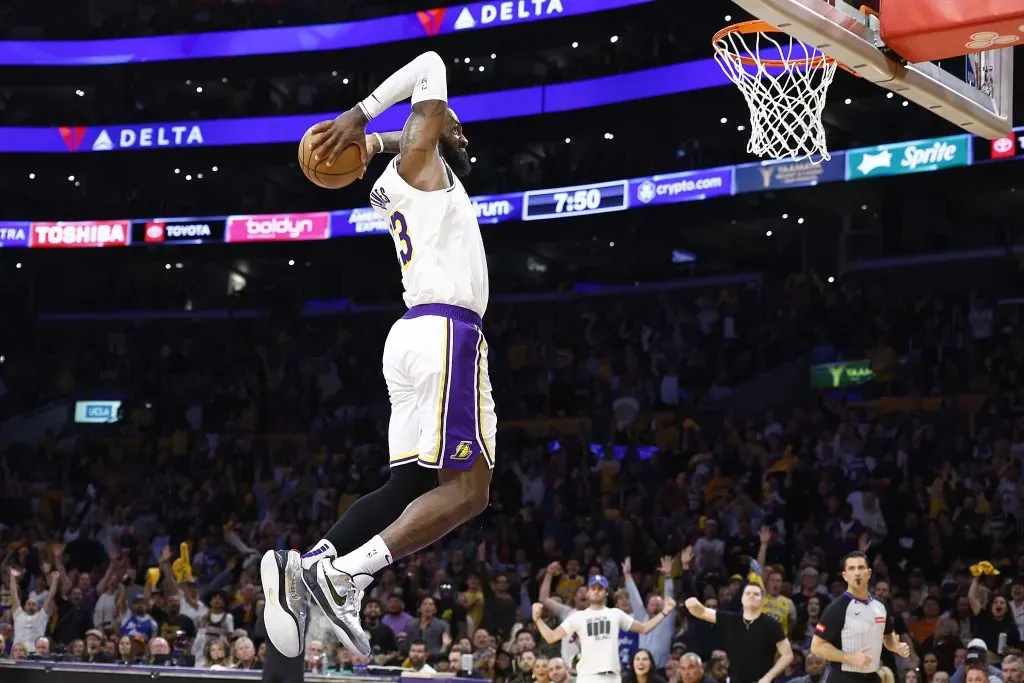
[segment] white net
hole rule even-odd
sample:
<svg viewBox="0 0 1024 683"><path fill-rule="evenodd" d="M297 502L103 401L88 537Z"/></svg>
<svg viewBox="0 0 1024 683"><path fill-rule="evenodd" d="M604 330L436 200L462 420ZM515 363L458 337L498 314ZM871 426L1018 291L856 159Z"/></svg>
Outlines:
<svg viewBox="0 0 1024 683"><path fill-rule="evenodd" d="M763 158L807 160L815 164L830 159L822 117L829 88L836 74L838 63L814 48L791 37L786 47L766 32L758 31L747 34L736 30L723 33L715 42L716 60L728 76L741 89L750 110L751 134L747 151Z"/></svg>

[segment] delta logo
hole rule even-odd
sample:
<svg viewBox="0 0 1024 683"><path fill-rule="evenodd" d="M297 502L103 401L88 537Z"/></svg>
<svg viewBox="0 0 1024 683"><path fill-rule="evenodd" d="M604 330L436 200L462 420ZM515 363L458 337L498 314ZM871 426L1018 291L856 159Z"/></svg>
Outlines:
<svg viewBox="0 0 1024 683"><path fill-rule="evenodd" d="M510 0L499 3L486 3L474 6L465 6L460 12L453 26L455 31L470 30L479 27L533 20L554 15L560 15L565 12L561 0ZM478 14L474 15L473 8L478 9Z"/></svg>
<svg viewBox="0 0 1024 683"><path fill-rule="evenodd" d="M115 129L112 135L107 129L101 129L91 144L91 150L95 152L137 148L201 146L205 144L202 128L194 123L186 125L172 125L149 127ZM58 131L69 152L78 152L82 148L89 127L59 127Z"/></svg>
<svg viewBox="0 0 1024 683"><path fill-rule="evenodd" d="M447 12L447 8L437 8L428 10L418 11L417 16L427 35L431 37L438 35L441 29L444 18Z"/></svg>
<svg viewBox="0 0 1024 683"><path fill-rule="evenodd" d="M100 247L121 247L129 245L130 220L108 220L107 221L53 222L42 222L32 223L30 227L30 248L77 248Z"/></svg>

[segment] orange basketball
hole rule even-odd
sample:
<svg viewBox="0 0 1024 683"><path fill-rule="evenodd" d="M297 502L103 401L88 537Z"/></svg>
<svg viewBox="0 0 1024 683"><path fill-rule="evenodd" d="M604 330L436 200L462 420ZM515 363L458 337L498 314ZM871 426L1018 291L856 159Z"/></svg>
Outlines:
<svg viewBox="0 0 1024 683"><path fill-rule="evenodd" d="M343 150L337 161L331 166L327 166L324 160L317 161L309 147L311 134L309 128L303 136L298 146L298 160L302 171L306 178L316 185L326 189L340 189L346 187L359 178L363 170L360 155L360 147L356 144L352 144Z"/></svg>

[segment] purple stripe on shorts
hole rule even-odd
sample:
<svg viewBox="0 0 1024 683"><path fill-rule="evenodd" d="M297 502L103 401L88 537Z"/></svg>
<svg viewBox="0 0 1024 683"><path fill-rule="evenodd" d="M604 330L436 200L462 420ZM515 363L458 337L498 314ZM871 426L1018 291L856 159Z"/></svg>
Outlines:
<svg viewBox="0 0 1024 683"><path fill-rule="evenodd" d="M482 453L479 437L477 387L477 355L481 332L476 326L459 320L450 320L451 362L449 382L449 393L445 428L443 457L441 461L441 469L468 470Z"/></svg>

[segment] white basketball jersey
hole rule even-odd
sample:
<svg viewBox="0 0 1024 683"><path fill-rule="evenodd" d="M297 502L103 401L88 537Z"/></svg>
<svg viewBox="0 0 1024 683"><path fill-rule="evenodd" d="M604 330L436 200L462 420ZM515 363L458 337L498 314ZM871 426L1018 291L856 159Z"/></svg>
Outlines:
<svg viewBox="0 0 1024 683"><path fill-rule="evenodd" d="M405 302L408 307L433 303L456 305L474 311L483 318L489 299L489 284L486 257L474 206L460 181L445 163L449 189L427 192L411 187L399 176L397 156L374 184L370 197L371 206L387 221L401 267Z"/></svg>

